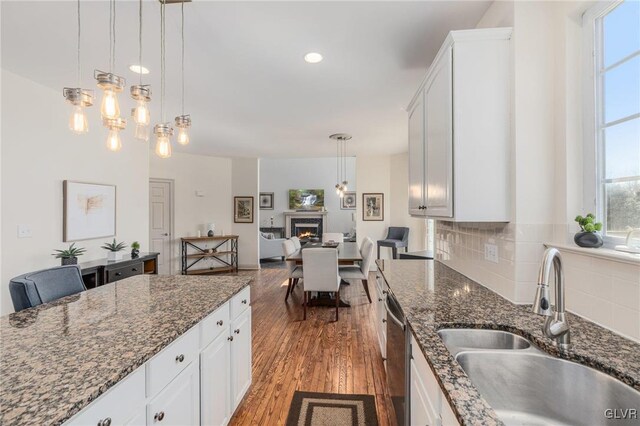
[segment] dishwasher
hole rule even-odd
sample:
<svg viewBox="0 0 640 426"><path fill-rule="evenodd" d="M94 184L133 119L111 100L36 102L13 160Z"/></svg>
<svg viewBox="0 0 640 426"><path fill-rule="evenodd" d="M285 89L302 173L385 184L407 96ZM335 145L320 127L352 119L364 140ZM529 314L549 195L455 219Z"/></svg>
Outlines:
<svg viewBox="0 0 640 426"><path fill-rule="evenodd" d="M395 297L389 289L385 301L385 307L387 311L387 338L386 345L387 381L390 395L393 405L398 426L402 426L408 424L409 414L409 367L410 365L408 357L410 353L409 347L410 343L408 336L408 329L404 315Z"/></svg>

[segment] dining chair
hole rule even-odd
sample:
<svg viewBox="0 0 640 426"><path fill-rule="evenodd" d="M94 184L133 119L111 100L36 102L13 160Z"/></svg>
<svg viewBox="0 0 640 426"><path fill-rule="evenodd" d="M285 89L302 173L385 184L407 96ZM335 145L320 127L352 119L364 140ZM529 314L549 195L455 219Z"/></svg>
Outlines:
<svg viewBox="0 0 640 426"><path fill-rule="evenodd" d="M344 235L341 233L323 233L322 240L323 244L329 241L335 241L333 242L343 243L344 241Z"/></svg>
<svg viewBox="0 0 640 426"><path fill-rule="evenodd" d="M300 279L303 278L303 266L297 266L294 262L286 261L287 265L289 278L288 279L288 283L285 301L287 301L289 296ZM295 245L292 240L286 240L282 242L283 252L285 259L296 252Z"/></svg>
<svg viewBox="0 0 640 426"><path fill-rule="evenodd" d="M76 265L67 265L41 270L21 275L10 280L9 287L11 298L16 312L56 300L63 297L79 293L86 290L82 277L80 267Z"/></svg>
<svg viewBox="0 0 640 426"><path fill-rule="evenodd" d="M306 320L306 311L309 292L334 292L336 303L336 321L338 321L338 312L340 300L340 277L338 273L338 253L336 249L332 248L309 248L302 251L302 255L304 267L303 274L304 304L304 320Z"/></svg>
<svg viewBox="0 0 640 426"><path fill-rule="evenodd" d="M295 250L300 250L301 248L301 242L299 238L295 236L290 238L292 239L291 240L294 244Z"/></svg>
<svg viewBox="0 0 640 426"><path fill-rule="evenodd" d="M341 266L339 269L339 274L342 280L350 279L361 280L370 304L372 302L369 291L368 282L369 271L373 260L374 244L372 240L367 236L362 243L360 251L363 259L359 266Z"/></svg>

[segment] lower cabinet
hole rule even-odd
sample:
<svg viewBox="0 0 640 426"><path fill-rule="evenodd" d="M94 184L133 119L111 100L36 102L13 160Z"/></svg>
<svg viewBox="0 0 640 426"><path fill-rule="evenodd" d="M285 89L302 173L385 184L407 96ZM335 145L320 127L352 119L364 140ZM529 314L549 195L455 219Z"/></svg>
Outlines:
<svg viewBox="0 0 640 426"><path fill-rule="evenodd" d="M66 422L69 426L115 426L119 425L136 426L154 426L177 425L181 426L212 425L227 425L252 383L251 322L250 292L248 287L185 333Z"/></svg>
<svg viewBox="0 0 640 426"><path fill-rule="evenodd" d="M232 411L235 411L251 384L252 379L251 368L252 361L251 346L251 310L247 310L233 321L231 326L233 339L231 342L231 381Z"/></svg>
<svg viewBox="0 0 640 426"><path fill-rule="evenodd" d="M147 425L179 426L190 425L198 425L199 421L200 401L199 366L197 362L193 362L187 367L155 397L153 398L147 406Z"/></svg>
<svg viewBox="0 0 640 426"><path fill-rule="evenodd" d="M386 294L383 290L386 290L386 283L382 277L378 276L376 280L375 293L376 327L376 331L381 353L384 361L386 358L386 326L387 316L385 304ZM386 367L386 361L385 363L385 369Z"/></svg>
<svg viewBox="0 0 640 426"><path fill-rule="evenodd" d="M434 375L426 359L420 350L412 334L411 339L410 389L410 399L411 425L430 426L457 426L459 424Z"/></svg>

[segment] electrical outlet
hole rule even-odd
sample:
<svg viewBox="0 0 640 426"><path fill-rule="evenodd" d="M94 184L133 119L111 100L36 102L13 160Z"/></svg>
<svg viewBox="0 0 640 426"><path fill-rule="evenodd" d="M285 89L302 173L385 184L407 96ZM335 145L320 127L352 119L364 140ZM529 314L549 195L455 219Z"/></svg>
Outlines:
<svg viewBox="0 0 640 426"><path fill-rule="evenodd" d="M18 238L31 238L32 236L32 232L31 228L27 225L21 224L22 225L18 225Z"/></svg>
<svg viewBox="0 0 640 426"><path fill-rule="evenodd" d="M494 244L485 244L484 246L485 256L485 260L495 263L499 263L498 246Z"/></svg>

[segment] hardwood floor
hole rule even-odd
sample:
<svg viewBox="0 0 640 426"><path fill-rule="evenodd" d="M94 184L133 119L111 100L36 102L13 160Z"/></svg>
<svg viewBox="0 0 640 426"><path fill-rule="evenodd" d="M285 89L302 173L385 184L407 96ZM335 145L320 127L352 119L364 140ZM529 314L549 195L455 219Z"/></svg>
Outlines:
<svg viewBox="0 0 640 426"><path fill-rule="evenodd" d="M369 303L361 282L341 287L341 296L352 304L351 308L340 308L339 322L335 323L335 309L326 307L312 307L307 310L307 321L302 321L302 282L298 285L286 303L287 271L280 269L265 269L254 272L239 272L256 277L251 285L252 312L253 384L231 421L230 425L283 425L286 421L291 400L295 390L305 391L375 395L379 425L395 425L388 410L391 404L387 390L385 372L374 327L375 316L374 305ZM373 273L369 283L375 283Z"/></svg>

